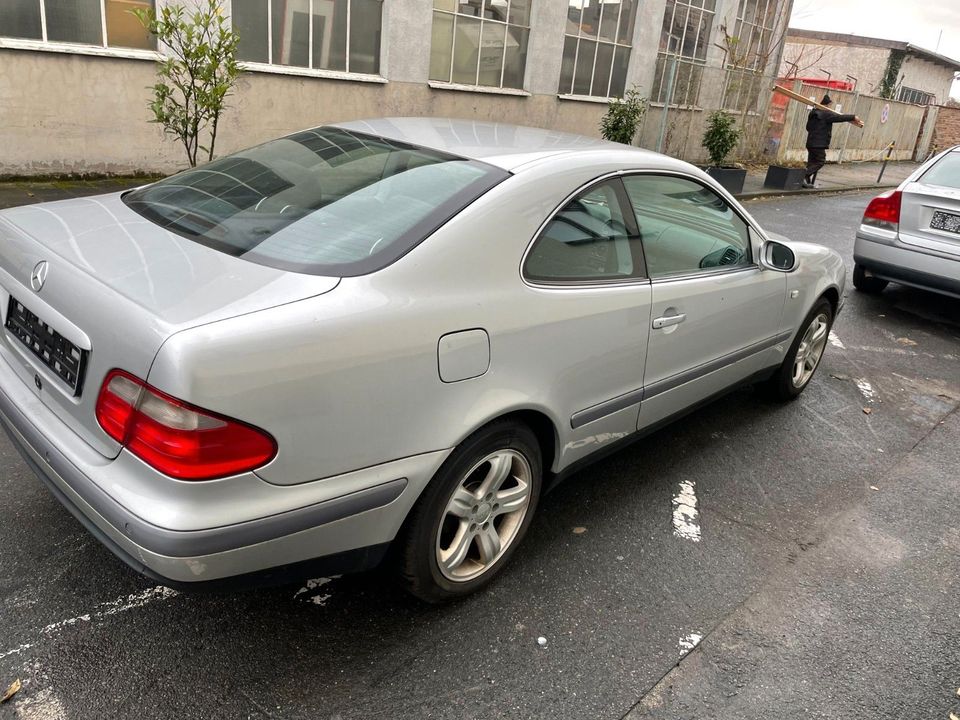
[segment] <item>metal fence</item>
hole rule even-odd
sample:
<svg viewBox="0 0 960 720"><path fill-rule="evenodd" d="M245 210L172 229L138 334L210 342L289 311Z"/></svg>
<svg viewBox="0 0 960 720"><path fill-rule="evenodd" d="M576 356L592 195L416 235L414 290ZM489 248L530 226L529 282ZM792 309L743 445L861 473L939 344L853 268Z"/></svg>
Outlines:
<svg viewBox="0 0 960 720"><path fill-rule="evenodd" d="M702 142L709 115L716 110L724 110L733 114L743 134L728 162L800 163L806 160L806 121L811 107L772 92L774 85L785 81L750 70L710 67L696 62L663 56L658 62L654 92L639 135L641 146L693 162L705 162L708 156ZM856 114L864 120L865 127L860 129L848 123L835 126L832 145L826 157L832 162L877 160L881 158L892 141L896 144L892 159L907 160L924 157L929 152L936 109L833 89L829 93L838 112ZM786 86L818 102L825 92L823 88L790 81Z"/></svg>

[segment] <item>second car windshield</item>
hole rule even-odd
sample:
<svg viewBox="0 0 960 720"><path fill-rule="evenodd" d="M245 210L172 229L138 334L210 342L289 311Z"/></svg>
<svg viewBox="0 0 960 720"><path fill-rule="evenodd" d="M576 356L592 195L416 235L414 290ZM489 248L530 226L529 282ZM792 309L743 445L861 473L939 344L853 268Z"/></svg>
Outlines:
<svg viewBox="0 0 960 720"><path fill-rule="evenodd" d="M357 275L375 270L395 260L489 188L508 176L506 172L480 162L338 128L320 128L288 136L180 173L123 196L129 207L153 222L184 237L261 264L314 274Z"/></svg>

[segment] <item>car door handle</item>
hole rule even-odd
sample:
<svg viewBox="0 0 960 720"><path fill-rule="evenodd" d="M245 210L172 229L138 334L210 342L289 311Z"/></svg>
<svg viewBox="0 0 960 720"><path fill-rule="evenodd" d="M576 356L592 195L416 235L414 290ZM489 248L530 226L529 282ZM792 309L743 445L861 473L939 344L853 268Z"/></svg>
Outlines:
<svg viewBox="0 0 960 720"><path fill-rule="evenodd" d="M686 319L686 314L676 314L678 315L665 316L654 319L652 325L653 329L659 329L680 324Z"/></svg>

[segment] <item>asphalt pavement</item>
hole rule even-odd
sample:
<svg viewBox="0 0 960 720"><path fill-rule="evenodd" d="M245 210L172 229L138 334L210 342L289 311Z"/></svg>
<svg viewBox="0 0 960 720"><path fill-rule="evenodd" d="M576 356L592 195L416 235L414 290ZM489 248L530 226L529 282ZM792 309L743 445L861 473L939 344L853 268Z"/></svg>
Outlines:
<svg viewBox="0 0 960 720"><path fill-rule="evenodd" d="M864 296L851 289L822 364L804 395L786 406L766 402L750 389L741 390L576 475L544 498L524 545L495 585L460 604L429 608L399 591L386 571L218 596L176 594L135 575L85 532L30 473L6 440L0 441L0 690L19 676L24 687L0 709L0 720L16 718L604 718L948 718L960 700L960 531L957 526L960 429L960 301L891 285L881 296ZM762 199L746 204L752 214L774 232L835 247L852 267L853 232L871 193ZM674 508L696 497L698 539L674 525Z"/></svg>

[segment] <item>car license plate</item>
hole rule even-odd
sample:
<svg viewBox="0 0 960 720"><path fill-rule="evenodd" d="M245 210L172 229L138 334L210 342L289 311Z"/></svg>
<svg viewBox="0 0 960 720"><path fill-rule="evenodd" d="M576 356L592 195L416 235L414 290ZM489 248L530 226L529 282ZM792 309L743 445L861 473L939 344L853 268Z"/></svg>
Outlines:
<svg viewBox="0 0 960 720"><path fill-rule="evenodd" d="M930 226L931 228L960 234L960 215L952 214L940 211L934 211Z"/></svg>
<svg viewBox="0 0 960 720"><path fill-rule="evenodd" d="M70 388L75 396L79 396L87 354L61 335L11 295L5 326L14 337Z"/></svg>

